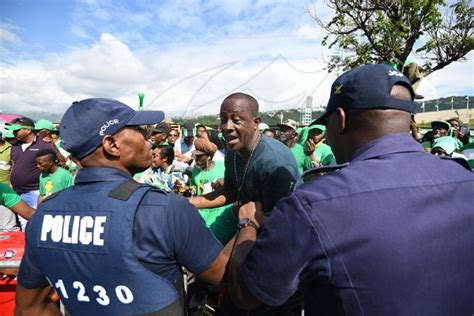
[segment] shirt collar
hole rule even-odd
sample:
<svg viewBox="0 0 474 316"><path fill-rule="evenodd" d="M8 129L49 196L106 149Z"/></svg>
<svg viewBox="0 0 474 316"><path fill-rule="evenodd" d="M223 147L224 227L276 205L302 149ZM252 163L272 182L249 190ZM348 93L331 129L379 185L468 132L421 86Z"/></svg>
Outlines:
<svg viewBox="0 0 474 316"><path fill-rule="evenodd" d="M74 180L75 184L81 183L96 182L124 180L130 180L133 178L123 171L115 168L105 167L86 167L79 170L77 175Z"/></svg>
<svg viewBox="0 0 474 316"><path fill-rule="evenodd" d="M395 134L392 134L378 138L366 144L357 150L352 159L351 163L376 157L388 154L407 152L424 152L423 147L417 142L407 133L399 133Z"/></svg>

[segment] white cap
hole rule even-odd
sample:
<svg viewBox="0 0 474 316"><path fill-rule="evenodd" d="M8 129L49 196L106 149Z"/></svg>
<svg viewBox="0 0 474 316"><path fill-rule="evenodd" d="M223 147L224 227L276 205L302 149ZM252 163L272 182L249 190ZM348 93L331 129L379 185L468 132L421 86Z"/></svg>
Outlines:
<svg viewBox="0 0 474 316"><path fill-rule="evenodd" d="M259 130L262 131L270 128L269 125L268 125L265 123L260 123L259 126Z"/></svg>

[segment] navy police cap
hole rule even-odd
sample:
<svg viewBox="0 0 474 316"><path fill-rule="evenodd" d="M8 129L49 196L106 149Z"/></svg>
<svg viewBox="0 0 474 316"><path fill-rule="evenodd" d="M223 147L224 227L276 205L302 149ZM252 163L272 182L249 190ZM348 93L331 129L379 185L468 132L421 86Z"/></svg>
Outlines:
<svg viewBox="0 0 474 316"><path fill-rule="evenodd" d="M124 104L116 100L103 98L93 98L75 102L71 105L65 113L61 121L59 131L60 129L61 144L64 149L68 151L77 159L82 159L90 154L101 145L103 136L114 134L124 127L160 123L164 118L164 113L161 111L136 111Z"/></svg>
<svg viewBox="0 0 474 316"><path fill-rule="evenodd" d="M401 72L385 64L369 64L355 68L344 73L338 77L332 85L330 98L325 113L309 125L320 124L325 124L330 113L340 107L346 110L353 109L396 109L414 113L417 105L413 102L415 94L410 82ZM406 87L411 93L411 101L395 99L390 96L391 91L394 85L401 85Z"/></svg>

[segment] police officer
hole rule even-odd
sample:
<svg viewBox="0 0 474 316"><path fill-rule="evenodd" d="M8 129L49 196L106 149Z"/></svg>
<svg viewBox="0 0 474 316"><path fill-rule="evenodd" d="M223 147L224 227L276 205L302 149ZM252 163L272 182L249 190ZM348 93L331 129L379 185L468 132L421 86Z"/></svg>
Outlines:
<svg viewBox="0 0 474 316"><path fill-rule="evenodd" d="M151 145L148 141L149 135L145 125L160 122L165 117L161 111L135 111L118 101L109 99L87 99L73 104L66 112L61 122L60 132L64 148L80 161L83 167L76 176L74 186L59 192L43 202L28 225L26 250L19 272L16 303L18 315L32 315L36 313L58 314L56 306L47 300L53 286L69 312L74 315L128 315L133 314L184 315L183 292L181 265L210 283L218 284L224 272L226 257L219 242L214 238L193 206L184 198L132 181L132 175L149 167L152 159Z"/></svg>
<svg viewBox="0 0 474 316"><path fill-rule="evenodd" d="M474 190L474 174L455 161L439 158L425 153L420 145L409 134L411 112L415 111L414 92L407 78L397 71L385 65L363 65L343 74L333 83L326 113L313 124L325 123L327 127L327 139L333 150L339 166L308 171L304 176L304 183L292 194L278 203L257 237L256 230L264 221L258 204L252 202L241 207L238 217L254 224L241 227L228 270L231 280L238 285L231 288L231 294L237 303L247 308L263 303L275 306L282 303L298 288L303 288L305 300L305 314L312 315L469 315L474 311L474 229L474 215L472 201Z"/></svg>

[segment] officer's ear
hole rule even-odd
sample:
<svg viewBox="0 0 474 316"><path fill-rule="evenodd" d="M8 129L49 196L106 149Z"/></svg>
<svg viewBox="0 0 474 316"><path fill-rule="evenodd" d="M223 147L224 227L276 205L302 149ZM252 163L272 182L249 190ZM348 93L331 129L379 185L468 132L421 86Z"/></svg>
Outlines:
<svg viewBox="0 0 474 316"><path fill-rule="evenodd" d="M337 133L342 134L346 128L346 114L343 108L339 107L335 110L336 119L335 123L336 132L339 132Z"/></svg>
<svg viewBox="0 0 474 316"><path fill-rule="evenodd" d="M117 142L117 139L112 135L107 135L103 137L102 141L102 145L104 152L105 155L109 157L114 157L118 158L120 155L120 148Z"/></svg>

